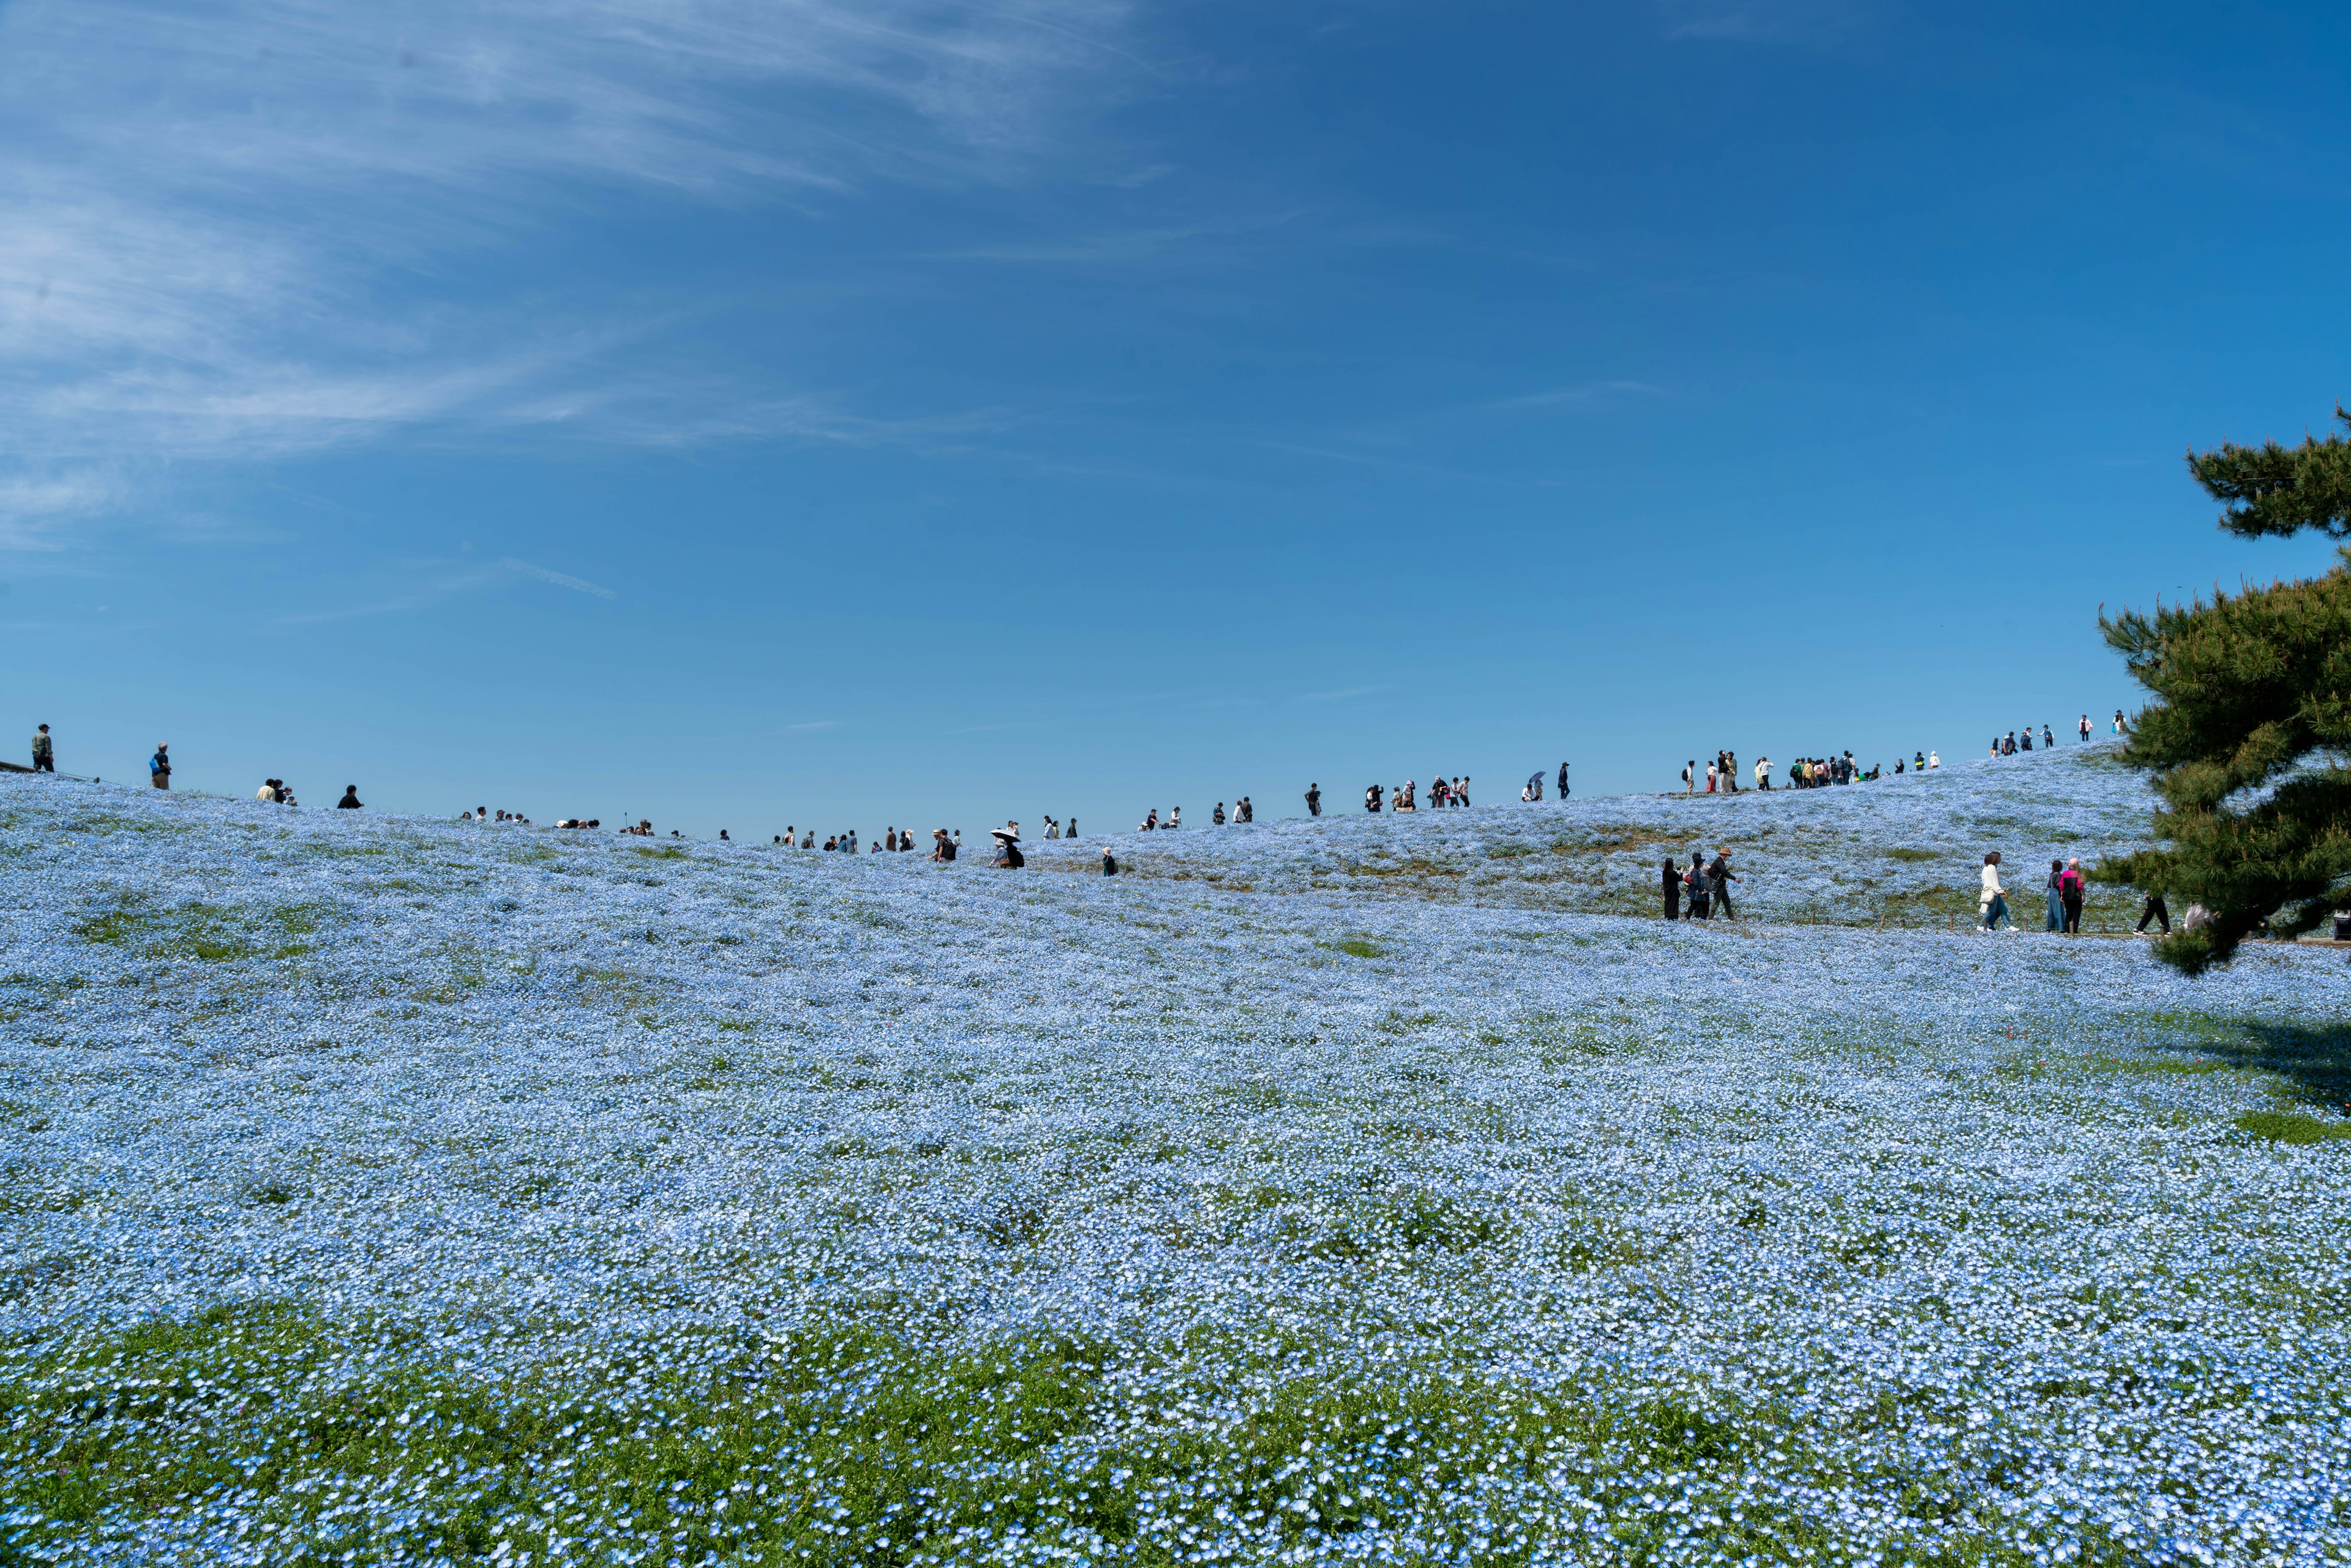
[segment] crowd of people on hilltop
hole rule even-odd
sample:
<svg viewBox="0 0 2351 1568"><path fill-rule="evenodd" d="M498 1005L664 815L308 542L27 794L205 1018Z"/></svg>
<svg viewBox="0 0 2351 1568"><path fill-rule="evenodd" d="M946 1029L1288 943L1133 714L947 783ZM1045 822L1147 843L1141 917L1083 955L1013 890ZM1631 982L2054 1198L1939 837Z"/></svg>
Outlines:
<svg viewBox="0 0 2351 1568"><path fill-rule="evenodd" d="M1711 862L1694 851L1686 868L1669 858L1664 862L1662 887L1667 919L1733 917L1728 851L1718 851ZM1423 798L1416 779L1392 788L1374 782L1364 791L1364 810L1373 815L1469 806L1470 777L1438 775ZM1883 764L1862 769L1848 748L1834 757L1801 757L1788 767L1787 787L1802 790L1867 781L1885 776ZM2085 895L2078 862L2053 862L2046 886L2048 931L2077 934ZM1739 793L1741 788L1738 757L1725 748L1701 768L1695 758L1680 773L1685 793ZM861 841L853 829L824 837L789 826L770 841L777 847L858 853ZM2009 917L1995 854L1987 857L1982 880L1980 930L1998 930ZM1017 821L991 831L997 868L1019 869L1026 864ZM938 827L929 834L930 861L952 863L962 852L963 831ZM32 772L56 774L55 743L48 725L41 724L32 738ZM1254 823L1254 802L1243 793L1228 810L1220 800L1209 814L1213 827ZM891 826L867 853L904 853L920 847L915 831ZM458 821L531 826L530 819L518 812L484 806L461 813ZM2000 757L2034 750L2036 736L2029 726L1992 740L1991 754ZM172 769L168 744L159 742L148 762L152 787L169 790ZM265 779L255 798L290 808L299 805L295 791L285 779ZM1138 826L1138 831L1180 831L1182 810L1176 805L1163 821L1154 807ZM2143 933L2152 921L2169 933L2168 913L2159 894L2148 896L2137 928ZM1077 837L1075 818L1065 823L1047 815L1043 836L1049 840ZM1771 791L1774 763L1766 756L1753 763L1754 788ZM1547 775L1538 769L1521 789L1521 802L1541 801ZM1921 748L1906 762L1918 772L1940 768L1939 754ZM559 831L596 831L600 819L564 818L555 824ZM1322 816L1321 787L1311 782L1303 798L1310 818ZM650 818L619 829L622 835L649 838L656 833ZM1570 797L1570 764L1560 763L1554 782L1560 800ZM355 785L347 785L338 809L364 810ZM2075 724L2078 741L2088 742L2094 727L2086 712ZM1115 854L1105 847L1102 856L1104 875L1119 873ZM2037 738L2042 749L2054 747L2053 730L2044 723ZM2113 718L2114 734L2123 734L2126 716L2117 708ZM1906 759L1896 757L1893 772L1905 772ZM719 830L719 841L732 842L726 829Z"/></svg>

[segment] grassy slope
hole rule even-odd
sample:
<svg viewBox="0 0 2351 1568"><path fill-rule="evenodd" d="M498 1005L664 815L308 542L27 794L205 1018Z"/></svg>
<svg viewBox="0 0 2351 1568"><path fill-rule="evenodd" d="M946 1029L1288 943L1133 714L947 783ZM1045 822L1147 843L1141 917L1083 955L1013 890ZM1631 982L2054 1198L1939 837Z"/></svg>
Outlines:
<svg viewBox="0 0 2351 1568"><path fill-rule="evenodd" d="M2340 964L2273 949L2191 986L2123 945L1782 926L1697 929L1510 906L1546 884L1487 878L1493 846L1704 819L1954 857L1995 830L2026 844L2128 831L2115 779L2079 760L1771 801L1620 802L1264 829L1146 844L1144 868L1213 874L1113 881L371 820L1 780L0 1146L6 1561L442 1561L497 1552L575 1562L1181 1560L1210 1544L1232 1560L1810 1561L1872 1551L1908 1562L2156 1561L2194 1545L2224 1561L2311 1561L2350 1542L2344 1294L2333 1259L2348 1203ZM1462 866L1479 897L1430 915L1365 865L1384 857ZM1832 876L1791 852L1758 882Z"/></svg>

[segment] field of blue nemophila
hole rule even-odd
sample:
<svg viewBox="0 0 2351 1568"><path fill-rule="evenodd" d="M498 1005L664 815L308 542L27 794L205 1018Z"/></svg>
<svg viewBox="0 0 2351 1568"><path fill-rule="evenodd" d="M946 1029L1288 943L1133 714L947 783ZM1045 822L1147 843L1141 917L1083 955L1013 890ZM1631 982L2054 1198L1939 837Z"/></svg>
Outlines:
<svg viewBox="0 0 2351 1568"><path fill-rule="evenodd" d="M1973 888L1982 849L2003 849L2036 927L2034 857L2130 839L2145 796L2093 750L1769 800L1579 801L1120 839L1134 875L1064 871L1101 841L1044 845L1029 871L397 819L16 778L0 781L0 1561L77 1563L2320 1563L2351 1559L2351 1337L2342 1241L2351 1212L2349 970L2338 950L2257 944L2229 971L2184 981L2126 937L1970 935L1853 911ZM1673 841L1743 834L1746 921L1701 925L1552 906L1523 861L1593 865L1649 851L1589 847L1655 823Z"/></svg>

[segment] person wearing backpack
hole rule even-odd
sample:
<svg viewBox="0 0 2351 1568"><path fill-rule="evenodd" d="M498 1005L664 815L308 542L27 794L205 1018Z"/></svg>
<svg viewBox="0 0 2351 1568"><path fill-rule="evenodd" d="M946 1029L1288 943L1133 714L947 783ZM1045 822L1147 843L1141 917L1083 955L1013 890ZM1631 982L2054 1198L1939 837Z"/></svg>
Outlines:
<svg viewBox="0 0 2351 1568"><path fill-rule="evenodd" d="M1707 876L1702 851L1694 850L1684 881L1690 919L1705 920L1710 917L1709 884Z"/></svg>
<svg viewBox="0 0 2351 1568"><path fill-rule="evenodd" d="M2059 890L2064 915L2064 932L2077 936L2085 903L2085 885L2076 859L2068 860L2059 878Z"/></svg>

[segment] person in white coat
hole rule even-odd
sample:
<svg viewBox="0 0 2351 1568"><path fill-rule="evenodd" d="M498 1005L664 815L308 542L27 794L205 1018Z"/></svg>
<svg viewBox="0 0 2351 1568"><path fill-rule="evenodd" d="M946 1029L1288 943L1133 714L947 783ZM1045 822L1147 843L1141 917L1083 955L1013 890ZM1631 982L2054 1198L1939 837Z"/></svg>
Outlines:
<svg viewBox="0 0 2351 1568"><path fill-rule="evenodd" d="M2001 922L2010 917L1998 872L2001 857L1997 851L1986 853L1981 872L1981 883L1979 901L1981 913L1981 929L1988 932L1998 929ZM2016 929L2011 920L2010 930Z"/></svg>

